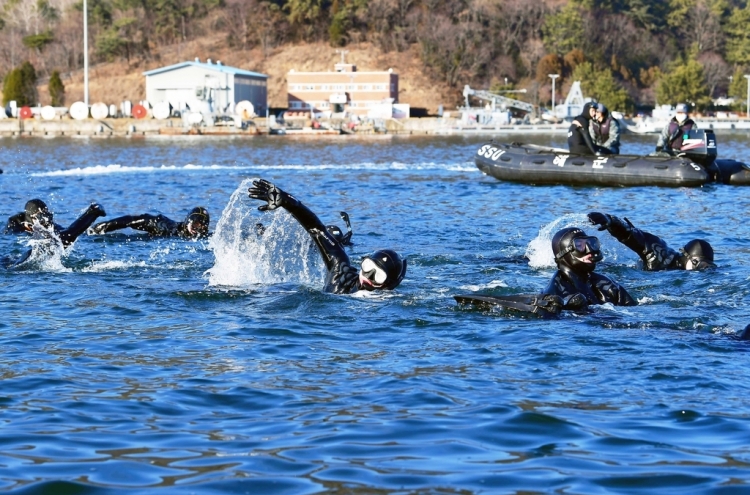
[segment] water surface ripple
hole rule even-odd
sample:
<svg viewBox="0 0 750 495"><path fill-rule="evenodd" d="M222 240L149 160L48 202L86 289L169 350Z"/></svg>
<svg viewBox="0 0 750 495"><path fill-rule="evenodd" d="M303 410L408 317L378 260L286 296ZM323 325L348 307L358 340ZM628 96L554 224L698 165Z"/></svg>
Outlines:
<svg viewBox="0 0 750 495"><path fill-rule="evenodd" d="M193 205L208 207L216 235L209 241L151 240L132 231L80 238L68 253L20 270L0 271L0 374L0 491L24 494L70 493L281 494L336 493L673 493L742 494L750 492L750 411L748 379L750 347L735 337L750 320L750 233L747 188L712 185L695 189L548 187L503 183L479 173L472 161L481 137L268 139L1 140L0 219L15 214L33 196L48 202L59 223L68 224L91 202L101 202L110 216L160 212L179 221ZM625 285L641 304L631 308L598 307L594 313L548 321L457 307L451 295L469 292L504 294L541 291L555 270L546 251L551 230L567 224L585 226L585 213L594 210L615 213L665 238L675 249L696 236L708 239L716 247L717 271L643 273L634 254L600 232L606 258L599 269ZM408 278L394 293L338 296L322 293L321 265L304 234L285 212L260 213L244 193L249 178L266 177L303 200L328 224L341 224L338 211L349 212L354 230L352 260L382 246L397 249L409 258ZM719 135L720 155L750 161L748 135ZM7 235L0 237L0 257L24 252L30 239ZM653 148L653 137L625 136L623 150L642 154ZM267 239L258 239L250 227L260 221L269 227ZM561 136L532 139L539 144L565 145Z"/></svg>

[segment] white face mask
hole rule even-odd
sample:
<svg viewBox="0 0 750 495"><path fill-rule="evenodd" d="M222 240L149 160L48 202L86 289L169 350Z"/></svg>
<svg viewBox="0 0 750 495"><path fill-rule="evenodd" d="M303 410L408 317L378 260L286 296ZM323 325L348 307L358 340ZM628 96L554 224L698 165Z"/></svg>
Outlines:
<svg viewBox="0 0 750 495"><path fill-rule="evenodd" d="M676 116L676 120L680 123L684 122L687 118L687 114L683 113L677 113Z"/></svg>

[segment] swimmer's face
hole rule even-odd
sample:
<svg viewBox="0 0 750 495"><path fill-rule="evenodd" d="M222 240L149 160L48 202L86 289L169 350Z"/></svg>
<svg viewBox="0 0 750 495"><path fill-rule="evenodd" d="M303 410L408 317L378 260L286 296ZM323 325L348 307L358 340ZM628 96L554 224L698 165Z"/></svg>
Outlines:
<svg viewBox="0 0 750 495"><path fill-rule="evenodd" d="M377 265L369 256L362 261L361 269L359 275L360 286L364 289L370 291L382 288L387 280L387 274L384 269Z"/></svg>
<svg viewBox="0 0 750 495"><path fill-rule="evenodd" d="M37 223L46 229L52 228L53 221L53 217L52 213L47 210L40 210L29 217L29 223L28 230L33 230L33 224Z"/></svg>
<svg viewBox="0 0 750 495"><path fill-rule="evenodd" d="M201 218L192 218L187 221L186 229L192 238L199 238L204 237L208 235L208 224Z"/></svg>

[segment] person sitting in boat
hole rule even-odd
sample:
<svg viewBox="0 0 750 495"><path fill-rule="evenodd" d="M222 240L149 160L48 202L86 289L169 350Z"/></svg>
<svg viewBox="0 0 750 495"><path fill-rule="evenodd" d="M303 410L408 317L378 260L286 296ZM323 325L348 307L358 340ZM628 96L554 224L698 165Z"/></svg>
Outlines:
<svg viewBox="0 0 750 495"><path fill-rule="evenodd" d="M406 273L407 261L391 249L379 250L363 258L359 271L353 267L341 243L334 238L315 214L297 199L266 180L253 180L253 187L249 188L248 193L250 198L268 202L258 207L259 211L270 211L280 207L286 209L302 226L310 235L322 257L327 270L327 274L324 291L339 294L351 293L360 290L393 290L400 284Z"/></svg>
<svg viewBox="0 0 750 495"><path fill-rule="evenodd" d="M678 154L681 148L684 134L690 130L697 130L698 126L689 116L689 108L687 104L683 103L678 103L675 108L676 112L674 117L670 121L662 130L657 143L655 151L658 153L664 152L673 155Z"/></svg>
<svg viewBox="0 0 750 495"><path fill-rule="evenodd" d="M595 145L608 150L610 154L619 154L620 142L620 126L618 120L613 117L605 105L599 103L595 109L595 117L591 119L590 128L590 133Z"/></svg>
<svg viewBox="0 0 750 495"><path fill-rule="evenodd" d="M700 239L694 239L689 242L678 252L668 246L664 240L648 232L643 231L635 227L627 218L621 219L615 216L599 212L591 212L588 216L589 220L593 225L597 225L599 231L607 230L616 239L639 255L643 263L643 268L648 271L669 270L701 270L715 267L713 249L707 241Z"/></svg>
<svg viewBox="0 0 750 495"><path fill-rule="evenodd" d="M62 243L64 247L71 245L78 237L90 227L97 218L106 216L106 212L100 204L92 204L72 223L66 228L54 222L54 216L44 201L40 199L32 199L25 204L24 211L10 217L7 223L5 231L6 234L33 233L35 224L47 230L52 230Z"/></svg>
<svg viewBox="0 0 750 495"><path fill-rule="evenodd" d="M634 306L638 304L622 286L606 276L594 272L597 263L603 259L598 238L586 235L584 231L578 228L566 228L557 232L552 238L552 248L558 269L543 294L561 296L563 303L563 308L576 311L585 310L590 305L595 305L607 303L624 306Z"/></svg>
<svg viewBox="0 0 750 495"><path fill-rule="evenodd" d="M156 215L147 214L122 216L109 221L96 224L90 229L89 234L99 234L127 228L146 232L155 237L179 237L187 239L196 239L208 237L210 217L206 209L202 207L194 207L182 222L178 222L160 214Z"/></svg>
<svg viewBox="0 0 750 495"><path fill-rule="evenodd" d="M584 105L582 113L573 120L568 130L568 145L570 153L585 155L593 155L606 154L605 150L595 145L592 140L590 133L590 124L595 115L595 103L588 102Z"/></svg>

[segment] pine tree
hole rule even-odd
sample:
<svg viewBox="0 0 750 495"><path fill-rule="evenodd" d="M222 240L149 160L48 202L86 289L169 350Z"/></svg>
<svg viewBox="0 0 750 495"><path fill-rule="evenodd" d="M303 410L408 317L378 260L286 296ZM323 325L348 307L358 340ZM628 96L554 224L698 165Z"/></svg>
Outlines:
<svg viewBox="0 0 750 495"><path fill-rule="evenodd" d="M20 106L24 104L23 85L23 77L19 68L15 68L6 75L3 86L3 105L7 105L11 101L16 101Z"/></svg>
<svg viewBox="0 0 750 495"><path fill-rule="evenodd" d="M23 104L19 100L19 106L26 105L35 105L38 101L38 96L36 87L37 77L34 66L30 62L26 61L21 65L20 70L22 77Z"/></svg>
<svg viewBox="0 0 750 495"><path fill-rule="evenodd" d="M51 100L51 105L54 107L60 107L64 105L65 99L65 87L60 77L59 71L56 70L52 72L49 82L48 87Z"/></svg>

